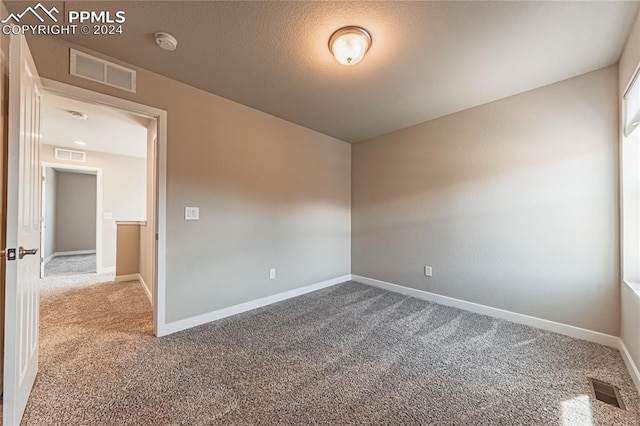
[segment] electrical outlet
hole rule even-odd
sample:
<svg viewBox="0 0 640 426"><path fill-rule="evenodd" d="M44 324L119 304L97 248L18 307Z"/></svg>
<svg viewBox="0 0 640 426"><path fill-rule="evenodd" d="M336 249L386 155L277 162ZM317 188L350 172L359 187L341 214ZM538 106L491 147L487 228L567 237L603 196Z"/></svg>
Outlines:
<svg viewBox="0 0 640 426"><path fill-rule="evenodd" d="M424 269L424 275L428 277L432 277L432 267L430 266L425 266Z"/></svg>
<svg viewBox="0 0 640 426"><path fill-rule="evenodd" d="M272 280L276 278L276 270L275 268L271 268L269 272L269 276L270 280Z"/></svg>

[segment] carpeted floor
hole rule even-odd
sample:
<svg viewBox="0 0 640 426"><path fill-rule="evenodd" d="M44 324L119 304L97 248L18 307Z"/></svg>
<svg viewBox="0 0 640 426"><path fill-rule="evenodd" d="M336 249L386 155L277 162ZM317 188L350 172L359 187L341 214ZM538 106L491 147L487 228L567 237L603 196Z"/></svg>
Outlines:
<svg viewBox="0 0 640 426"><path fill-rule="evenodd" d="M152 336L152 313L145 295L138 282L48 289L42 295L40 372L25 414L24 425L153 425L270 424L291 425L324 424L545 425L636 425L639 420L639 398L618 352L611 348L411 298L350 282L159 339ZM628 410L618 409L593 399L588 382L589 376L618 385Z"/></svg>
<svg viewBox="0 0 640 426"><path fill-rule="evenodd" d="M95 273L96 271L96 254L89 254L85 255L79 255L59 256L54 258L45 264L45 277L64 276Z"/></svg>

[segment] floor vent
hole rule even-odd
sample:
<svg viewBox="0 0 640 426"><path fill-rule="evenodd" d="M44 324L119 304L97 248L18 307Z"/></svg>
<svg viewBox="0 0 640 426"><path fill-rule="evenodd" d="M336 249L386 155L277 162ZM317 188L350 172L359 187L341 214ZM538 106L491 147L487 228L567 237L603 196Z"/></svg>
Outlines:
<svg viewBox="0 0 640 426"><path fill-rule="evenodd" d="M74 49L70 49L70 74L135 93L136 89L136 71L101 59L78 51Z"/></svg>
<svg viewBox="0 0 640 426"><path fill-rule="evenodd" d="M625 409L625 407L618 388L614 386L604 382L594 379L589 379L595 398L598 400L614 406L618 408Z"/></svg>

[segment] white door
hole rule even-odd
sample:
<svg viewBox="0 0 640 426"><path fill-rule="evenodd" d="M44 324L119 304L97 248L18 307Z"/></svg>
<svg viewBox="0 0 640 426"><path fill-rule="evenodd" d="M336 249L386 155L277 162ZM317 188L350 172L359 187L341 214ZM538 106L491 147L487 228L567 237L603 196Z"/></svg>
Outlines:
<svg viewBox="0 0 640 426"><path fill-rule="evenodd" d="M7 228L6 232L7 250L5 255L6 269L4 384L3 425L19 425L38 370L39 277L40 257L36 254L40 245L41 212L40 207L40 111L42 87L24 36L12 34L10 39L7 180Z"/></svg>

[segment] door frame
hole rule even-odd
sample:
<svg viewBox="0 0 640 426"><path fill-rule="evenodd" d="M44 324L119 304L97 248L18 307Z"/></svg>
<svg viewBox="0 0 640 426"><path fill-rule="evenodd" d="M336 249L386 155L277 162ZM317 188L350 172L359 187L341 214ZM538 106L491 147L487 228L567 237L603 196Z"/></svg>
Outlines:
<svg viewBox="0 0 640 426"><path fill-rule="evenodd" d="M102 261L102 209L103 199L102 168L96 167L57 163L42 161L41 164L42 171L44 177L44 169L49 168L71 172L71 173L86 172L96 176L96 264L96 273L108 272L103 270ZM46 197L45 190L46 182L43 181L43 185L41 198L42 208L42 217L45 218L45 201ZM42 252L41 256L43 264L42 267L43 269L45 260L44 256L44 244L42 244L45 240L45 231L41 231L41 248Z"/></svg>
<svg viewBox="0 0 640 426"><path fill-rule="evenodd" d="M157 120L157 133L155 146L156 168L156 175L155 190L156 194L155 213L156 238L154 262L153 299L154 322L153 322L154 334L159 337L168 334L166 327L165 302L166 286L166 255L167 189L166 180L167 168L166 164L167 156L167 111L131 101L97 92L49 79L41 78L43 89L47 92L88 103L117 108L138 115Z"/></svg>

